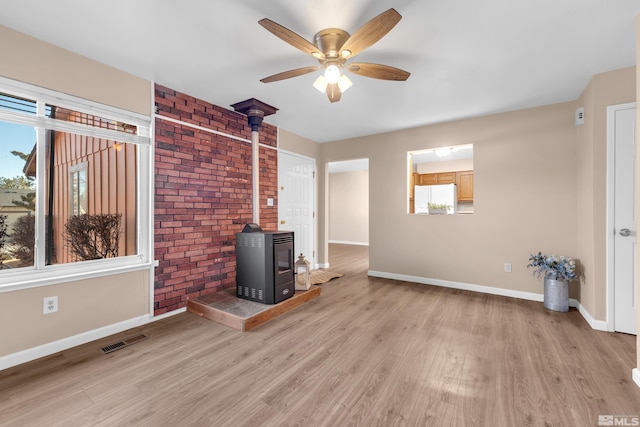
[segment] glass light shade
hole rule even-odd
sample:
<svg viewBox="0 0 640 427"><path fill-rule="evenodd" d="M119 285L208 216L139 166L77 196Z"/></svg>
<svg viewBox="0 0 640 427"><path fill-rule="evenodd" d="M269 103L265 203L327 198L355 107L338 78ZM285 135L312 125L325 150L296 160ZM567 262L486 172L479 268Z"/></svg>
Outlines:
<svg viewBox="0 0 640 427"><path fill-rule="evenodd" d="M327 88L328 84L326 80L323 75L321 75L314 81L313 85L316 89L322 93L325 93Z"/></svg>
<svg viewBox="0 0 640 427"><path fill-rule="evenodd" d="M435 149L435 154L439 157L443 157L448 156L451 152L451 148L448 147L445 147L441 148Z"/></svg>
<svg viewBox="0 0 640 427"><path fill-rule="evenodd" d="M328 84L334 84L338 82L341 76L341 73L339 68L335 65L329 65L326 69L324 73L324 77L326 80Z"/></svg>
<svg viewBox="0 0 640 427"><path fill-rule="evenodd" d="M341 93L343 93L353 85L352 81L345 75L343 74L340 78L338 82L338 85L340 89Z"/></svg>

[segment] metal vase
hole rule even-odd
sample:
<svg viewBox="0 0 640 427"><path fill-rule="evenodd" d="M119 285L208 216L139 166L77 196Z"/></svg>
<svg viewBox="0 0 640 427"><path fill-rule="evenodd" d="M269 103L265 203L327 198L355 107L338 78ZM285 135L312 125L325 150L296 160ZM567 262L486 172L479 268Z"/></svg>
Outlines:
<svg viewBox="0 0 640 427"><path fill-rule="evenodd" d="M545 275L544 282L544 307L550 310L562 312L567 312L569 308L569 290L568 281L564 280L556 280L554 275Z"/></svg>

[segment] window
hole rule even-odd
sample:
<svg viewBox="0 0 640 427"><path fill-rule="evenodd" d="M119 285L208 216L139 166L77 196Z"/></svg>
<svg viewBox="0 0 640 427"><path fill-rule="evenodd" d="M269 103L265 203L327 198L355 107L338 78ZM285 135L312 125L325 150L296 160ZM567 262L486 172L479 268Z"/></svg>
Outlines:
<svg viewBox="0 0 640 427"><path fill-rule="evenodd" d="M37 181L34 173L26 172L26 164L36 140L36 129L32 126L10 123L0 121L0 162L2 166L0 170L0 271L12 268L33 266L34 258L35 215L36 209L35 202ZM4 101L0 97L0 106Z"/></svg>
<svg viewBox="0 0 640 427"><path fill-rule="evenodd" d="M71 201L70 212L71 215L83 215L88 213L87 204L87 163L86 162L73 166L69 168L70 196L70 203Z"/></svg>
<svg viewBox="0 0 640 427"><path fill-rule="evenodd" d="M11 284L19 275L21 281L46 277L45 272L51 269L66 269L59 272L77 275L85 261L104 263L106 271L115 265L136 265L149 262L150 242L150 153L150 121L147 117L0 78L0 160L4 166L0 170L0 286ZM100 271L94 266L85 271Z"/></svg>
<svg viewBox="0 0 640 427"><path fill-rule="evenodd" d="M473 144L442 147L407 152L408 170L407 180L408 184L408 196L407 211L411 214L468 214L473 213L474 190L473 149Z"/></svg>

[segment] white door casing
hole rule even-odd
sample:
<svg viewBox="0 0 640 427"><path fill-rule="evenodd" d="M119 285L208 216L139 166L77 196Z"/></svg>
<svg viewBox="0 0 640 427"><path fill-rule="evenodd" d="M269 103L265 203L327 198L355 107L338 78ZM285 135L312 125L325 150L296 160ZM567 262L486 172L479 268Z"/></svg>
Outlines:
<svg viewBox="0 0 640 427"><path fill-rule="evenodd" d="M608 249L608 330L633 334L637 333L636 318L637 314L636 303L637 296L635 290L637 275L636 261L637 237L636 218L637 214L636 191L636 114L635 103L608 106L607 110L608 180Z"/></svg>
<svg viewBox="0 0 640 427"><path fill-rule="evenodd" d="M315 253L314 249L315 231L315 159L279 150L278 155L278 229L283 230L290 230L294 232L294 240L295 260L302 253L310 263L312 270L315 265Z"/></svg>

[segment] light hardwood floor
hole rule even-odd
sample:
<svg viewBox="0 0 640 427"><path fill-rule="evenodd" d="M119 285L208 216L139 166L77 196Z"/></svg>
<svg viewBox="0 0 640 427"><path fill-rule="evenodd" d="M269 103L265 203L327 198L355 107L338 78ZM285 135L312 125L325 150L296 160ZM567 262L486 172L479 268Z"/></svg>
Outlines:
<svg viewBox="0 0 640 427"><path fill-rule="evenodd" d="M425 426L521 426L530 425L581 426L597 425L598 415L640 415L640 389L630 379L635 360L635 336L593 331L575 309L566 314L546 311L540 303L389 280L367 277L368 248L331 244L330 270L346 274L323 285L322 296L249 332L240 332L186 312L133 330L0 372L0 426L104 426L127 425L162 426ZM99 347L143 331L149 339L107 355L100 354Z"/></svg>

